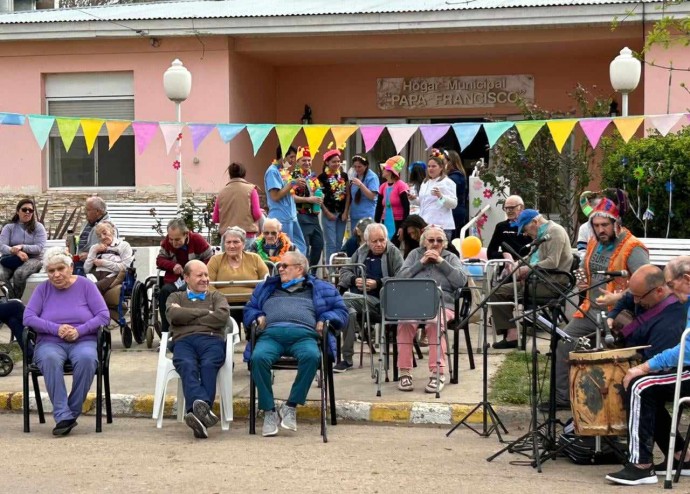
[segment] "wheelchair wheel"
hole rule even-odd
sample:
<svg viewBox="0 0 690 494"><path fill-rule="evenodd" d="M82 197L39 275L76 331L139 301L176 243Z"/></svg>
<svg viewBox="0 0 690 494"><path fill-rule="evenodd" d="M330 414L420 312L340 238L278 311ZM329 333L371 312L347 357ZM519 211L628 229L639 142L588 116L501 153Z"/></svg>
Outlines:
<svg viewBox="0 0 690 494"><path fill-rule="evenodd" d="M145 335L146 345L148 349L152 348L154 331L152 327L151 326L147 326L145 331Z"/></svg>
<svg viewBox="0 0 690 494"><path fill-rule="evenodd" d="M122 343L125 348L130 348L132 345L133 337L131 328L128 325L124 325L124 326L120 328L121 336Z"/></svg>
<svg viewBox="0 0 690 494"><path fill-rule="evenodd" d="M12 372L14 364L13 360L8 354L4 353L0 353L0 378L8 375Z"/></svg>
<svg viewBox="0 0 690 494"><path fill-rule="evenodd" d="M133 336L138 343L142 343L145 337L146 326L148 322L148 303L146 289L145 285L137 281L132 291L131 304L131 310L130 317Z"/></svg>

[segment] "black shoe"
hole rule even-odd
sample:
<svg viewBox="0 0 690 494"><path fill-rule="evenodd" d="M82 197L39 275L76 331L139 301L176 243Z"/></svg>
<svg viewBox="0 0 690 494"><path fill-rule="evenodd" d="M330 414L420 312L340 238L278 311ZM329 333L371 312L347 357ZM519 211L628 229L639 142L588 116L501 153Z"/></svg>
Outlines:
<svg viewBox="0 0 690 494"><path fill-rule="evenodd" d="M493 346L494 349L513 349L517 348L518 344L517 338L516 340L510 340L504 339L504 340L494 343Z"/></svg>
<svg viewBox="0 0 690 494"><path fill-rule="evenodd" d="M653 466L657 475L666 475L667 467L667 462L665 459L663 462ZM684 461L681 466L681 476L690 476L690 461ZM675 475L677 467L678 469L679 460L674 458L673 462L672 471L672 475Z"/></svg>
<svg viewBox="0 0 690 494"><path fill-rule="evenodd" d="M343 373L352 368L354 364L348 362L344 360L342 360L336 364L333 368L333 372L336 373Z"/></svg>
<svg viewBox="0 0 690 494"><path fill-rule="evenodd" d="M653 466L648 468L639 468L628 462L623 469L617 472L606 475L606 479L612 482L624 485L641 485L654 484L658 482L658 479Z"/></svg>
<svg viewBox="0 0 690 494"><path fill-rule="evenodd" d="M546 402L541 402L538 406L538 410L545 413L548 413L550 409L550 404L547 400ZM571 408L570 404L568 403L561 403L557 402L555 407L556 411L565 410L570 410Z"/></svg>
<svg viewBox="0 0 690 494"><path fill-rule="evenodd" d="M193 412L196 417L203 423L205 427L212 427L218 423L219 419L212 410L211 406L206 402L202 400L195 400L193 404Z"/></svg>
<svg viewBox="0 0 690 494"><path fill-rule="evenodd" d="M73 428L78 425L76 419L69 420L65 420L58 422L52 432L54 436L65 436L69 434Z"/></svg>
<svg viewBox="0 0 690 494"><path fill-rule="evenodd" d="M185 422L193 431L195 438L208 438L208 433L206 428L199 418L192 412L190 412L185 415Z"/></svg>

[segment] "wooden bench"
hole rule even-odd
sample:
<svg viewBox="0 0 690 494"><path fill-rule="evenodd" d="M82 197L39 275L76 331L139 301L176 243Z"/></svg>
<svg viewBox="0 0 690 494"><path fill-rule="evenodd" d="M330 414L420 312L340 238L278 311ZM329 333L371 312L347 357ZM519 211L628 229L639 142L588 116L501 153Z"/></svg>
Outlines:
<svg viewBox="0 0 690 494"><path fill-rule="evenodd" d="M650 263L663 268L670 260L676 257L686 255L690 255L690 240L686 239L647 238L639 238L649 250Z"/></svg>
<svg viewBox="0 0 690 494"><path fill-rule="evenodd" d="M160 221L161 229L165 236L168 222L173 219L178 217L178 205L173 203L141 203L109 202L108 207L108 213L112 222L117 226L119 237L147 237L160 238L161 234L155 229L158 220ZM202 224L199 233L206 236L207 230L203 220L203 213L200 212L197 220ZM201 212L206 208L206 203L195 203ZM155 216L152 215L152 210L155 210Z"/></svg>

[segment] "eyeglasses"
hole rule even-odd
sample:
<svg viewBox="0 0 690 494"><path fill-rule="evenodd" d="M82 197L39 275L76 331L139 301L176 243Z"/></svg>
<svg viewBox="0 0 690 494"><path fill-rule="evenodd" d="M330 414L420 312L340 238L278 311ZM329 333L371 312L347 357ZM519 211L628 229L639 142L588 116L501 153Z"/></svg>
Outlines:
<svg viewBox="0 0 690 494"><path fill-rule="evenodd" d="M654 287L653 287L643 294L644 295L638 296L637 295L630 293L632 294L634 299L637 300L642 300L655 290L659 288L661 288L661 286L656 286Z"/></svg>
<svg viewBox="0 0 690 494"><path fill-rule="evenodd" d="M431 244L437 244L435 243L442 244L444 241L444 239L440 238L427 238L426 241Z"/></svg>
<svg viewBox="0 0 690 494"><path fill-rule="evenodd" d="M282 263L278 263L276 266L277 270L286 269L289 267L294 266L300 266L300 264L294 264Z"/></svg>
<svg viewBox="0 0 690 494"><path fill-rule="evenodd" d="M278 234L278 232L276 231L264 231L263 234L265 235L269 235L274 236Z"/></svg>
<svg viewBox="0 0 690 494"><path fill-rule="evenodd" d="M688 273L682 273L671 280L665 283L668 288L673 289L677 280L685 276Z"/></svg>
<svg viewBox="0 0 690 494"><path fill-rule="evenodd" d="M515 205L517 206L503 206L503 210L508 212L509 210L510 212L514 211L520 207L520 205Z"/></svg>
<svg viewBox="0 0 690 494"><path fill-rule="evenodd" d="M24 213L30 214L34 212L34 209L28 208L21 208L20 211L22 211Z"/></svg>

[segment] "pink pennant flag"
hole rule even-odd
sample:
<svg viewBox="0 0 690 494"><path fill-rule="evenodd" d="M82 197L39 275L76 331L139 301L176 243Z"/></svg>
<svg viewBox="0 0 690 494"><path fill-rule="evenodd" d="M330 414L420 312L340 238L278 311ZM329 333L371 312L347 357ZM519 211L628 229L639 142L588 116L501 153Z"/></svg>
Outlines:
<svg viewBox="0 0 690 494"><path fill-rule="evenodd" d="M397 153L400 153L415 132L417 131L418 127L417 125L388 125L387 129L391 138L393 142Z"/></svg>
<svg viewBox="0 0 690 494"><path fill-rule="evenodd" d="M178 140L178 138L181 134L185 124L181 123L167 123L161 122L159 125L165 141L167 153L169 154L173 146Z"/></svg>
<svg viewBox="0 0 690 494"><path fill-rule="evenodd" d="M679 122L683 115L684 114L672 114L652 116L647 117L648 120L653 127L658 131L660 135L665 136L670 132L675 125Z"/></svg>
<svg viewBox="0 0 690 494"><path fill-rule="evenodd" d="M449 125L436 124L438 125L422 125L419 127L428 149L430 148L447 133L451 126Z"/></svg>
<svg viewBox="0 0 690 494"><path fill-rule="evenodd" d="M365 147L365 152L369 152L371 148L375 145L385 127L386 126L372 125L362 125L359 129L363 139Z"/></svg>
<svg viewBox="0 0 690 494"><path fill-rule="evenodd" d="M158 122L132 122L132 126L134 133L138 151L141 155L148 146L153 138L159 126Z"/></svg>
<svg viewBox="0 0 690 494"><path fill-rule="evenodd" d="M210 124L189 124L188 127L191 133L193 145L195 153L201 143L213 129L215 129L216 125Z"/></svg>
<svg viewBox="0 0 690 494"><path fill-rule="evenodd" d="M596 148L601 137L606 128L612 121L610 118L597 118L595 119L580 119L579 124L593 149Z"/></svg>

